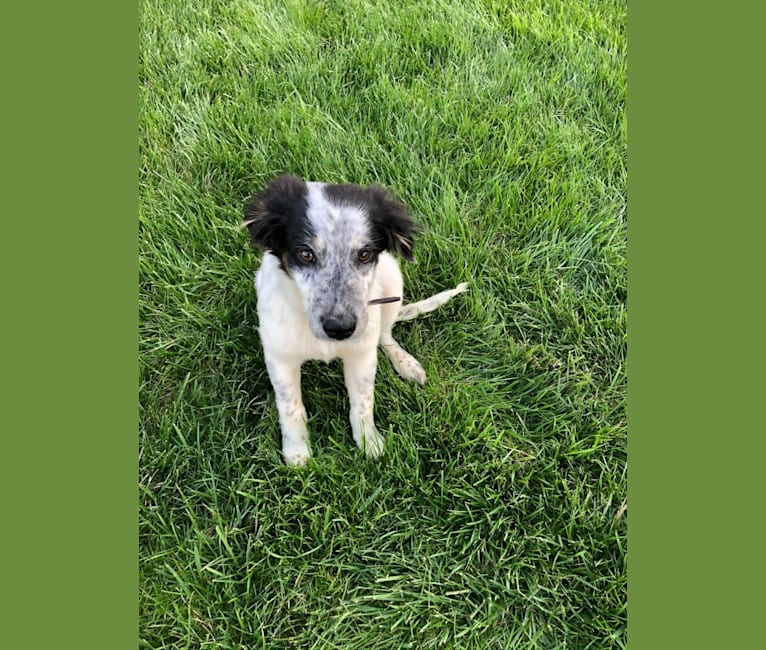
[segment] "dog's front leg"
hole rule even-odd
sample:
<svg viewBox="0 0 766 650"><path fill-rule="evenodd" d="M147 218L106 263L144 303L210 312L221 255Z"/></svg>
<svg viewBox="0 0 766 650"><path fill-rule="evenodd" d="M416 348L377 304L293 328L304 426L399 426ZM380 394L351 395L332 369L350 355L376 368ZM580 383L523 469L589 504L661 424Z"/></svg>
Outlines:
<svg viewBox="0 0 766 650"><path fill-rule="evenodd" d="M377 360L377 349L360 356L351 356L344 359L344 376L350 402L350 420L354 441L368 456L379 457L383 450L384 440L375 427L373 411L374 405L374 388Z"/></svg>
<svg viewBox="0 0 766 650"><path fill-rule="evenodd" d="M275 393L282 438L282 451L285 462L289 465L298 466L304 465L311 456L311 451L308 443L309 439L309 433L306 425L307 415L301 399L300 374L300 364L291 363L270 359L266 354L266 363L269 376Z"/></svg>

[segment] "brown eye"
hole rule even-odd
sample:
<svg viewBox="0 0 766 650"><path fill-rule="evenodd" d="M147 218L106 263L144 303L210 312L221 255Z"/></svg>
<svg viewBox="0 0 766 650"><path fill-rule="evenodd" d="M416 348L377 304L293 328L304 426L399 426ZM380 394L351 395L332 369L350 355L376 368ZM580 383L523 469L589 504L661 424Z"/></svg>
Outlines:
<svg viewBox="0 0 766 650"><path fill-rule="evenodd" d="M366 263L372 260L372 251L365 249L363 249L358 252L358 261L361 263Z"/></svg>
<svg viewBox="0 0 766 650"><path fill-rule="evenodd" d="M313 252L309 249L302 249L298 252L298 256L301 261L308 264L315 262L315 256Z"/></svg>

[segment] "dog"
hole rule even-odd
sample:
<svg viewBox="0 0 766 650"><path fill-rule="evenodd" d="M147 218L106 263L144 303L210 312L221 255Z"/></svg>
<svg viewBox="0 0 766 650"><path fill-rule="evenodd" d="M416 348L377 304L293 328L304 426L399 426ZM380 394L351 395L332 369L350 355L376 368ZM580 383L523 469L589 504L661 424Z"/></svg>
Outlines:
<svg viewBox="0 0 766 650"><path fill-rule="evenodd" d="M384 440L376 428L373 415L377 349L380 345L401 378L423 384L427 376L421 364L392 338L393 324L433 310L467 288L466 282L425 300L402 306L403 281L396 255L413 262L413 221L406 207L381 186L309 182L292 175L282 175L272 180L262 192L252 197L245 207L243 226L248 228L252 244L266 251L255 277L259 330L267 371L275 393L281 432L283 458L287 465L302 466L311 458L306 412L301 397L301 367L304 361L341 359L350 403L350 421L354 442L370 457L377 458L383 452Z"/></svg>

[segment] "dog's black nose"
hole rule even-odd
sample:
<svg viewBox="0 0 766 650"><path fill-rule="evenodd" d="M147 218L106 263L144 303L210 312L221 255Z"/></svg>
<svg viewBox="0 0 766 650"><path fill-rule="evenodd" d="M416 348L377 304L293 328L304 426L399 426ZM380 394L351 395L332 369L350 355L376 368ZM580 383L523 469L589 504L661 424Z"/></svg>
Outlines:
<svg viewBox="0 0 766 650"><path fill-rule="evenodd" d="M344 316L339 318L328 317L323 319L322 326L326 334L331 338L341 340L349 338L356 328L356 320L352 317L348 316Z"/></svg>

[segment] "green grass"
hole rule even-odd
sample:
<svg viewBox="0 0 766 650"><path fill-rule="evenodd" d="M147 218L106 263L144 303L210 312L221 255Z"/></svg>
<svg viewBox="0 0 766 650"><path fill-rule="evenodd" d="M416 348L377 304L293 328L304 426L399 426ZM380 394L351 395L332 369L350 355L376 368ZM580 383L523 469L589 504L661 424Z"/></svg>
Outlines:
<svg viewBox="0 0 766 650"><path fill-rule="evenodd" d="M140 640L143 648L389 648L620 648L626 644L626 64L626 2L572 1L430 0L406 3L144 0L141 10L140 57ZM389 439L381 462L366 461L351 441L340 367L309 363L304 368L304 394L316 458L300 471L280 462L277 415L259 344L252 275L258 259L238 225L246 198L285 170L314 180L382 183L407 203L422 228L414 265L402 265L409 296L416 300L468 280L472 289L433 314L394 329L401 343L423 363L430 381L423 387L403 383L381 355L376 392L377 422Z"/></svg>

